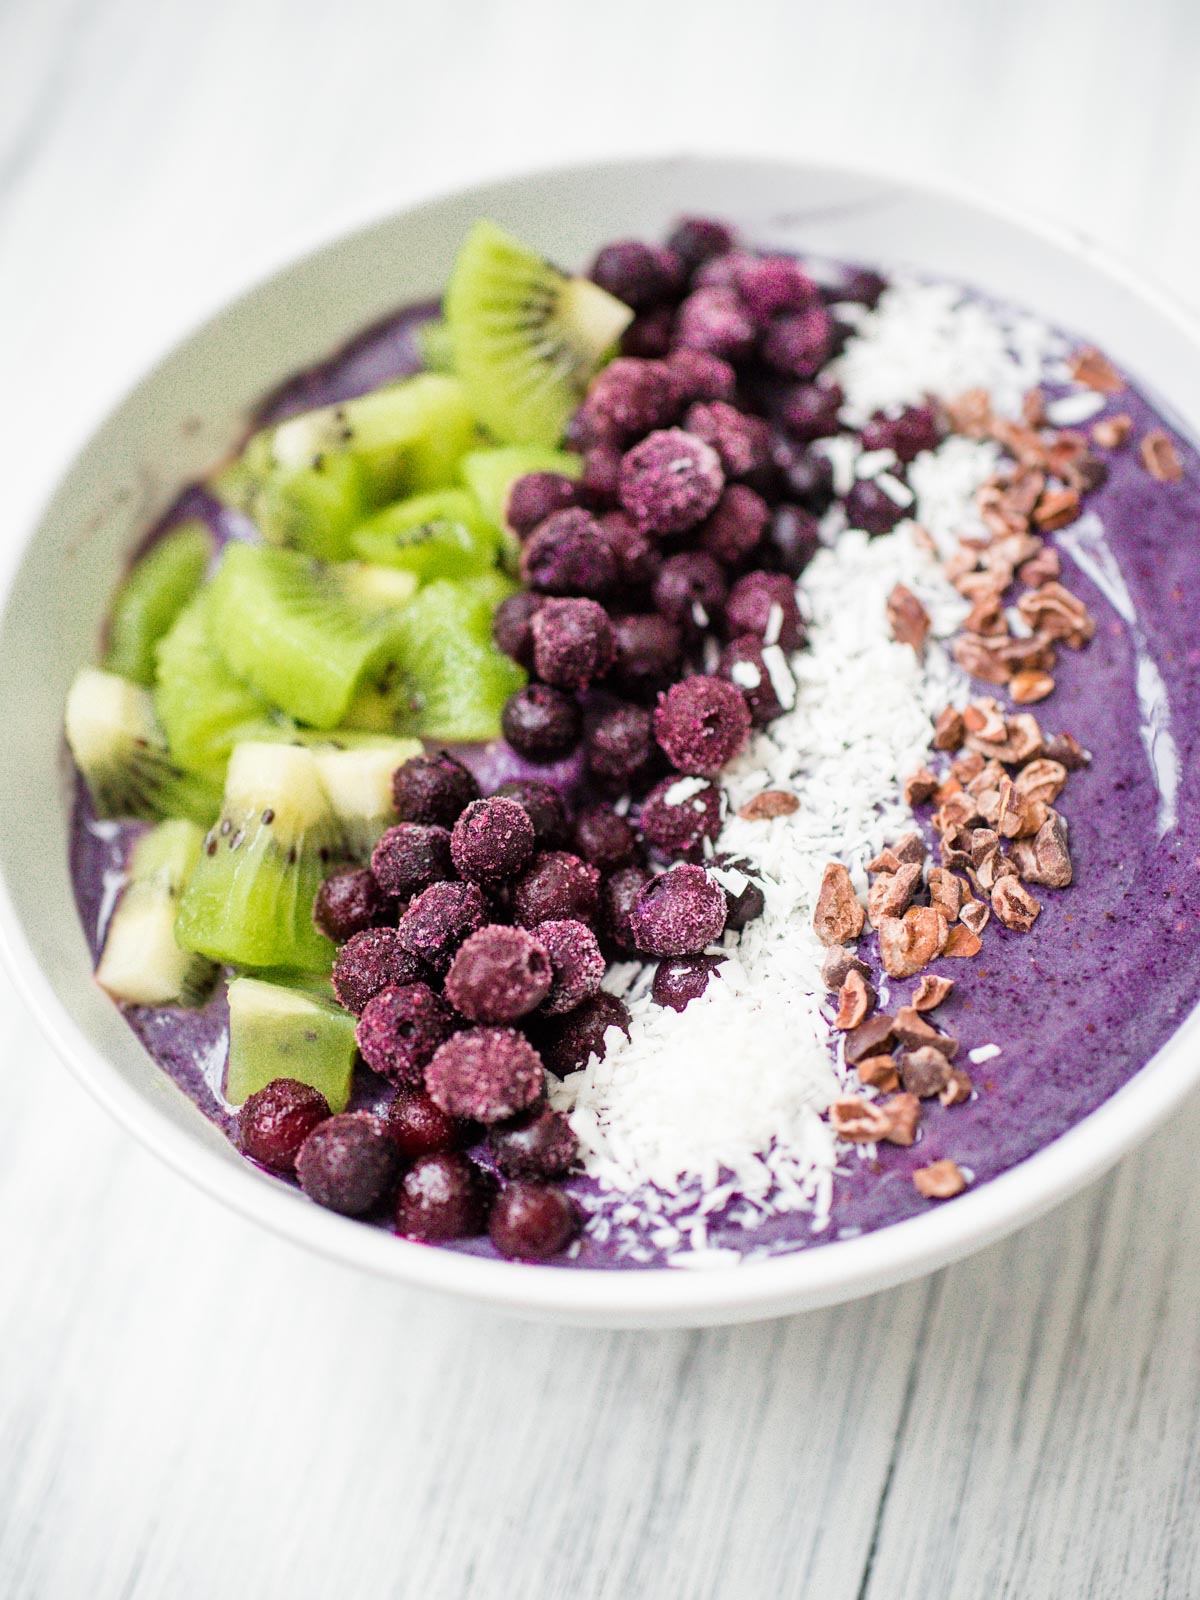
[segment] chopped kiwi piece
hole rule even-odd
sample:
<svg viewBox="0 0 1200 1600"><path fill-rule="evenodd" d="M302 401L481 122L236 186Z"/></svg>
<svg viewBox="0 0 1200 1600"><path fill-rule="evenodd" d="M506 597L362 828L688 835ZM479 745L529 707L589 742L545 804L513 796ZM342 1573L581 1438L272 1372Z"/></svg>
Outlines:
<svg viewBox="0 0 1200 1600"><path fill-rule="evenodd" d="M520 585L505 572L497 568L492 568L486 572L464 579L459 586L475 597L484 601L492 614L500 603L518 590Z"/></svg>
<svg viewBox="0 0 1200 1600"><path fill-rule="evenodd" d="M506 446L497 448L471 451L463 458L460 468L461 476L475 496L485 517L498 528L506 526L506 509L509 490L516 479L530 473L548 472L574 479L580 475L583 463L579 456L568 452L536 446Z"/></svg>
<svg viewBox="0 0 1200 1600"><path fill-rule="evenodd" d="M214 476L209 486L216 496L252 518L267 543L293 548L323 560L337 560L349 557L349 534L378 503L373 475L359 457L345 453L329 452L287 464L277 463L273 451L274 430L266 429L253 436L238 457Z"/></svg>
<svg viewBox="0 0 1200 1600"><path fill-rule="evenodd" d="M155 647L199 587L212 553L212 538L207 528L198 521L187 521L160 539L135 563L123 581L114 600L108 623L108 645L104 662L105 668L147 687L153 684L155 672Z"/></svg>
<svg viewBox="0 0 1200 1600"><path fill-rule="evenodd" d="M366 860L385 829L397 821L392 794L392 777L397 768L422 751L421 741L414 739L377 740L357 748L316 747L314 752L321 779L342 829L347 853L358 860Z"/></svg>
<svg viewBox="0 0 1200 1600"><path fill-rule="evenodd" d="M523 685L526 676L518 666L495 648L491 636L492 605L466 586L440 580L422 589L398 619L399 667L412 690L418 732L429 738L475 743L497 736L501 712L507 697Z"/></svg>
<svg viewBox="0 0 1200 1600"><path fill-rule="evenodd" d="M196 1006L202 1004L214 986L217 968L208 958L183 949L175 939L175 924L181 895L199 857L204 839L203 829L194 822L178 819L163 822L146 832L134 845L127 868L128 880L110 920L96 974L97 981L116 1001L143 1006Z"/></svg>
<svg viewBox="0 0 1200 1600"><path fill-rule="evenodd" d="M496 439L509 443L556 445L599 364L634 316L630 308L585 278L568 277L490 221L480 220L473 225L455 260L444 301L444 314L452 345L454 365L477 418Z"/></svg>
<svg viewBox="0 0 1200 1600"><path fill-rule="evenodd" d="M416 591L419 582L414 574L385 564L364 560L339 563L333 571L344 597L356 609L366 614L378 614L396 610L408 602Z"/></svg>
<svg viewBox="0 0 1200 1600"><path fill-rule="evenodd" d="M148 690L118 675L90 667L79 672L68 693L65 716L66 737L71 753L87 784L100 817L154 820L177 816L207 825L220 805L219 786L204 777L185 772L171 757Z"/></svg>
<svg viewBox="0 0 1200 1600"><path fill-rule="evenodd" d="M293 417L274 428L270 449L276 469L292 471L311 465L314 460L350 455L361 462L383 497L391 498L401 480L411 493L452 485L459 460L475 441L476 424L463 387L456 378L440 373L424 373L365 395Z"/></svg>
<svg viewBox="0 0 1200 1600"><path fill-rule="evenodd" d="M335 732L340 735L348 731L365 735L398 736L416 732L418 725L416 714L417 697L413 685L397 659L388 659L373 667L360 682L341 722Z"/></svg>
<svg viewBox="0 0 1200 1600"><path fill-rule="evenodd" d="M330 975L306 972L285 968L267 968L255 970L251 977L301 994L334 1005L336 1000Z"/></svg>
<svg viewBox="0 0 1200 1600"><path fill-rule="evenodd" d="M267 542L293 548L328 562L350 557L349 534L375 510L400 496L454 485L461 456L477 442L475 421L458 380L442 373L424 373L350 400L298 415L253 436L239 457L215 476L210 487L220 497L253 518Z"/></svg>
<svg viewBox="0 0 1200 1600"><path fill-rule="evenodd" d="M239 1105L276 1078L292 1078L322 1092L334 1113L342 1111L348 1103L356 1054L354 1015L296 988L243 976L230 981L228 992L230 1020L225 1095L230 1104Z"/></svg>
<svg viewBox="0 0 1200 1600"><path fill-rule="evenodd" d="M400 501L375 514L352 535L352 550L366 561L392 566L415 574L422 583L438 578L458 579L488 570L496 561L499 531L484 518L472 494L462 489L437 491Z"/></svg>
<svg viewBox="0 0 1200 1600"><path fill-rule="evenodd" d="M347 455L325 454L302 466L288 470L277 468L267 475L249 510L267 542L300 551L325 561L338 561L350 555L349 534L368 512L372 503L366 470L357 458Z"/></svg>
<svg viewBox="0 0 1200 1600"><path fill-rule="evenodd" d="M233 669L271 702L301 722L320 728L334 728L343 718L361 680L388 649L394 617L402 614L390 610L371 616L349 603L336 576L296 553L263 546L233 544L227 547L211 587L211 629Z"/></svg>
<svg viewBox="0 0 1200 1600"><path fill-rule="evenodd" d="M273 718L273 709L267 699L235 673L214 641L210 590L203 590L185 607L157 647L157 680L154 692L155 707L174 759L185 769L211 776L222 783L229 753L240 740L255 736L258 729Z"/></svg>
<svg viewBox="0 0 1200 1600"><path fill-rule="evenodd" d="M429 373L453 373L453 348L448 329L444 320L435 318L419 325L415 334L416 345L424 368Z"/></svg>
<svg viewBox="0 0 1200 1600"><path fill-rule="evenodd" d="M333 946L312 923L313 901L323 879L343 853L340 829L311 750L293 745L248 742L237 745L230 758L220 818L209 834L182 901L176 932L182 945L221 962L254 968L280 966L324 973L332 966Z"/></svg>

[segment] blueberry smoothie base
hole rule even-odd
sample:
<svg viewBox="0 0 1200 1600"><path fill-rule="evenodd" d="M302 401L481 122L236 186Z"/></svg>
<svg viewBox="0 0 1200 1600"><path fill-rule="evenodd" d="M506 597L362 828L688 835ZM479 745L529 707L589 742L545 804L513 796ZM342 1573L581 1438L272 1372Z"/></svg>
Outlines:
<svg viewBox="0 0 1200 1600"><path fill-rule="evenodd" d="M795 1250L878 1228L929 1208L911 1181L914 1170L946 1157L972 1173L974 1187L1045 1147L1123 1086L1171 1036L1198 1001L1200 978L1192 953L1200 908L1200 803L1194 778L1200 755L1200 651L1192 622L1200 564L1193 531L1200 516L1200 456L1179 440L1180 481L1163 483L1148 475L1132 447L1107 454L1108 479L1088 497L1133 602L1137 633L1064 549L1063 573L1098 625L1086 651L1064 653L1055 672L1056 693L1040 711L1047 729L1070 732L1093 756L1090 766L1072 775L1069 803L1074 884L1067 894L1048 894L1032 935L991 923L982 953L972 962L936 961L927 970L959 980L937 1023L960 1040L962 1056L989 1045L999 1051L971 1071L978 1094L969 1103L948 1108L926 1101L920 1141L908 1149L881 1143L870 1160L844 1154L835 1182L829 1227L814 1233L807 1215L769 1217L750 1233L719 1211L708 1218L709 1243L739 1250ZM228 1014L222 997L196 1012L126 1008L127 1021L164 1070L212 1121L232 1135L237 1117L219 1095ZM343 355L279 390L259 413L263 422L355 395L419 367L413 331L433 310L419 306L359 338ZM94 955L98 955L106 885L120 869L137 827L93 823L89 799L80 783L72 832L71 868L80 915ZM1175 821L1160 834L1161 795L1147 756L1136 689L1139 650L1154 660L1165 686L1180 772ZM155 532L199 514L222 540L245 529L200 489L190 489ZM661 1257L634 1263L585 1233L563 1267L655 1266ZM487 789L517 773L521 764L503 747L468 753ZM392 1087L360 1066L351 1108L381 1109L392 1096ZM1164 424L1146 398L1129 388L1118 398L1138 437ZM495 1255L486 1237L448 1245L470 1254ZM858 947L879 978L876 940L870 935ZM597 1189L577 1175L565 1187L585 1200ZM486 1145L473 1152L487 1166Z"/></svg>

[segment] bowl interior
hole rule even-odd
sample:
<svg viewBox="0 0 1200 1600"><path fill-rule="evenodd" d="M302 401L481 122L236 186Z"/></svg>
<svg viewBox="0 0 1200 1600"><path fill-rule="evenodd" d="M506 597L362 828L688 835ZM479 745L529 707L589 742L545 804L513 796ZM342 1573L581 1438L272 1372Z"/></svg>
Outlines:
<svg viewBox="0 0 1200 1600"><path fill-rule="evenodd" d="M960 198L862 174L761 161L681 158L537 174L465 192L375 224L287 266L189 336L118 406L76 458L12 572L0 634L0 689L13 745L0 777L0 920L16 974L52 1041L86 1085L149 1145L207 1189L294 1238L397 1279L456 1291L528 1312L613 1324L713 1322L774 1314L865 1293L945 1262L1027 1220L1100 1171L1167 1114L1200 1073L1199 1023L1194 1016L1152 1065L1053 1147L947 1207L869 1236L722 1273L556 1271L474 1259L411 1245L324 1213L249 1167L148 1057L105 996L94 986L68 874L69 775L61 741L61 709L70 678L92 655L108 600L128 554L181 486L236 444L255 401L297 369L319 360L360 329L407 302L437 296L465 227L488 214L564 263L579 264L605 239L632 233L654 236L681 211L730 216L755 242L955 276L1098 340L1192 437L1200 432L1200 343L1175 310L1105 261L1088 245L977 207Z"/></svg>

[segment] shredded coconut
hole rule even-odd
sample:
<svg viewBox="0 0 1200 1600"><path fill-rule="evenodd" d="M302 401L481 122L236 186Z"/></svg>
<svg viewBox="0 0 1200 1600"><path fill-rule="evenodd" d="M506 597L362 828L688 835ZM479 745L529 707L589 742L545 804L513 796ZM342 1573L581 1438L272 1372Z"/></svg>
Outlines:
<svg viewBox="0 0 1200 1600"><path fill-rule="evenodd" d="M849 340L832 373L844 391L843 421L861 427L875 412L922 404L930 395L952 397L976 387L989 390L995 411L1018 417L1024 394L1043 380L1048 355L1061 353L1064 344L1036 318L971 297L959 285L900 280L884 291L874 312L860 321L858 336Z"/></svg>
<svg viewBox="0 0 1200 1600"><path fill-rule="evenodd" d="M934 715L948 703L965 704L970 685L942 645L960 626L968 606L914 534L918 521L945 550L974 524L974 493L996 468L997 446L954 437L909 465L909 486L890 480L912 503L912 518L875 540L829 516L822 536L836 541L816 553L797 589L808 627L808 647L788 658L768 632L763 661L784 711L721 776L726 817L713 852L751 861L764 893L764 912L739 935L725 935L720 976L680 1014L651 1001L652 968L624 962L609 969L604 988L626 1000L631 1035L609 1029L605 1054L552 1088L552 1103L568 1113L599 1195L585 1197L590 1234L636 1263L662 1254L672 1266L721 1267L798 1245L794 1239L741 1251L726 1247L731 1226L752 1232L767 1216L807 1212L814 1232L827 1227L839 1146L821 1115L849 1080L834 1043L812 912L825 863L844 860L859 896L866 896L866 862L914 823L901 797L904 778L928 756ZM858 426L876 411L986 387L998 409L1014 414L1059 345L1034 319L996 312L949 285L901 284L885 292L876 312L862 314L838 364L846 422ZM932 619L925 659L891 638L884 620L888 595L899 581L913 591ZM863 454L854 435L822 440L841 494L853 484ZM800 800L796 812L765 821L742 818L738 808L767 788L785 788ZM745 875L727 867L710 870L733 893ZM691 798L690 780L681 778L667 793L672 804ZM888 462L868 462L888 491ZM721 1246L709 1237L714 1225L726 1229Z"/></svg>

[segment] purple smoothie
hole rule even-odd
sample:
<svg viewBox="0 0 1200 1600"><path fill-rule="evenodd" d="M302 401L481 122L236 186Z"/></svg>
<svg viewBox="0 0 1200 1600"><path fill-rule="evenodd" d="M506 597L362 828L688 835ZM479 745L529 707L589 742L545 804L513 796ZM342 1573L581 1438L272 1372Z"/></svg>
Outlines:
<svg viewBox="0 0 1200 1600"><path fill-rule="evenodd" d="M1114 605L1111 582L1098 586L1094 557L1081 568L1070 555L1072 529L1059 536L1065 580L1097 619L1096 635L1084 651L1061 651L1053 699L1036 710L1047 733L1069 732L1094 754L1091 766L1072 775L1061 805L1069 821L1075 884L1068 891L1038 890L1043 909L1032 934L1013 933L991 920L977 960L936 962L930 969L956 979L957 990L935 1016L940 1027L961 1039L961 1059L980 1093L970 1103L949 1110L925 1101L920 1140L910 1150L883 1145L876 1161L848 1158L835 1185L830 1227L813 1235L807 1216L772 1218L750 1233L716 1215L708 1221L713 1246L807 1248L927 1210L911 1181L912 1170L945 1156L972 1170L976 1186L1046 1146L1127 1082L1171 1036L1200 997L1200 971L1190 954L1200 915L1200 642L1192 615L1200 590L1200 454L1177 434L1182 481L1159 483L1143 469L1133 441L1164 421L1143 395L1127 388L1109 408L1133 417L1132 441L1108 456L1109 478L1085 503L1101 522L1135 619L1132 626ZM327 363L290 381L259 408L260 423L354 395L419 368L414 332L436 309L421 305L369 330ZM227 1013L222 997L197 1013L128 1008L129 1024L167 1073L210 1119L229 1132L235 1121L220 1092ZM80 914L94 954L98 955L106 883L120 868L137 826L94 825L80 784L71 841L71 868ZM1146 752L1136 686L1139 657L1150 658L1162 678L1179 765L1174 820L1162 830L1164 800ZM192 515L203 517L220 540L244 535L248 525L199 489L190 488L154 532ZM492 786L515 774L512 752L501 746L472 754ZM633 1266L586 1236L571 1266ZM388 1086L360 1067L353 1103L373 1107L387 1102ZM966 1058L970 1049L995 1044L1001 1054L976 1067ZM888 1010L906 1002L913 984L893 984ZM485 1239L452 1246L472 1253L495 1254ZM589 1180L575 1178L569 1186L584 1194ZM874 957L873 938L860 953Z"/></svg>

